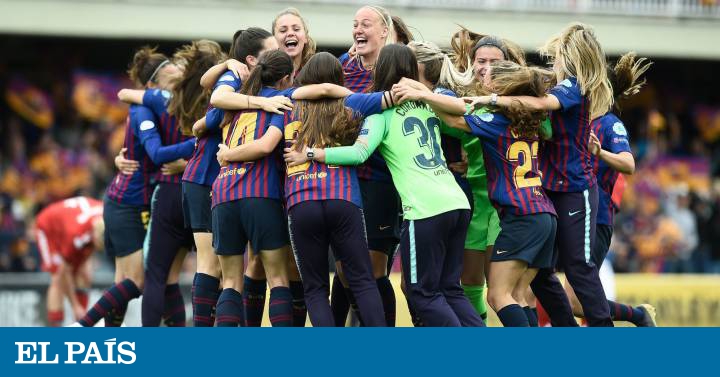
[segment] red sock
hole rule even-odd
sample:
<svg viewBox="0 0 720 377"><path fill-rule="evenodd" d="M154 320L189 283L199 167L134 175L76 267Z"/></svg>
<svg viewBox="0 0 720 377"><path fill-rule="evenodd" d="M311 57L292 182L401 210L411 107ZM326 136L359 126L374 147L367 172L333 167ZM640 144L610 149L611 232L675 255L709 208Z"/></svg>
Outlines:
<svg viewBox="0 0 720 377"><path fill-rule="evenodd" d="M47 314L47 322L49 327L61 327L64 319L64 311L62 310L57 310L55 311L48 311Z"/></svg>
<svg viewBox="0 0 720 377"><path fill-rule="evenodd" d="M551 327L551 322L549 317L547 313L542 306L538 300L536 300L536 304L538 320L538 326L541 327Z"/></svg>
<svg viewBox="0 0 720 377"><path fill-rule="evenodd" d="M83 308L83 309L87 310L87 308L89 301L89 296L88 292L84 289L76 289L75 292L76 297Z"/></svg>

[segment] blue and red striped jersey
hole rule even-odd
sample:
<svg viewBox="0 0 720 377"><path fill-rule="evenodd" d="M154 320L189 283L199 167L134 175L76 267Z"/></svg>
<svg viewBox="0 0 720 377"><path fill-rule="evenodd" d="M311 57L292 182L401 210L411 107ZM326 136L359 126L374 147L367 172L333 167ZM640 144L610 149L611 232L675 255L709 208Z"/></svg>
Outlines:
<svg viewBox="0 0 720 377"><path fill-rule="evenodd" d="M181 180L203 185L211 186L215 180L219 172L220 168L216 158L216 154L218 150L218 146L222 141L222 135L220 129L221 124L225 114L224 110L212 107L210 104L206 116L206 134L198 138L193 155L190 159ZM220 76L213 89L213 92L222 86L227 85L236 92L240 89L242 84L241 79L236 77L232 72L228 70Z"/></svg>
<svg viewBox="0 0 720 377"><path fill-rule="evenodd" d="M550 90L549 94L555 96L561 104L561 110L551 111L551 118L553 138L542 143L540 154L540 168L543 173L543 187L548 190L562 192L581 192L596 184L596 179L593 173L591 156L587 147L591 129L590 106L588 98L582 94L576 78L571 77L564 80Z"/></svg>
<svg viewBox="0 0 720 377"><path fill-rule="evenodd" d="M152 112L144 106L130 105L123 146L127 150L125 158L139 162L139 169L131 175L126 175L119 172L111 182L107 190L106 194L109 199L119 203L131 205L149 205L153 189L154 181L157 171L157 167L147 154L140 136L143 128L149 128L148 121L154 124L155 118Z"/></svg>
<svg viewBox="0 0 720 377"><path fill-rule="evenodd" d="M261 198L282 199L282 169L283 165L281 146L280 142L274 152L258 160L247 162L231 162L227 167L221 167L219 174L212 187L212 206L245 198ZM268 131L273 114L260 110L245 110L236 113L230 125L223 129L223 139L225 144L231 148L248 143L261 138ZM266 97L281 95L291 96L292 90L282 91L268 87L263 87L260 91L259 96Z"/></svg>
<svg viewBox="0 0 720 377"><path fill-rule="evenodd" d="M195 144L194 138L183 134L178 126L176 117L171 115L167 111L167 107L171 94L167 90L154 89L146 91L143 97L143 104L152 110L159 120L159 130L161 141L164 146L169 146L185 142ZM161 174L159 171L157 177L157 182L172 183L180 183L183 173L170 176ZM179 156L179 158L189 159L192 155L194 149L190 148L185 155Z"/></svg>
<svg viewBox="0 0 720 377"><path fill-rule="evenodd" d="M612 226L614 214L619 210L619 203L615 203L612 198L620 173L611 168L608 164L595 157L593 160L593 168L598 180L599 188L599 200L597 220L597 224ZM593 132L597 135L603 149L616 154L623 152L632 153L629 142L627 131L622 121L613 113L608 113L603 116L593 120L592 125Z"/></svg>
<svg viewBox="0 0 720 377"><path fill-rule="evenodd" d="M357 169L352 166L329 165L315 161L311 161L295 167L286 167L285 189L286 205L287 209L303 201L316 200L331 200L335 199L348 201L362 208L362 199L358 182ZM356 118L382 113L382 93L372 93L370 94L352 94L346 98L345 103L348 111L352 111ZM285 147L290 147L298 132L303 125L296 111L288 111L283 115L274 115L270 125L277 127L284 133Z"/></svg>
<svg viewBox="0 0 720 377"><path fill-rule="evenodd" d="M483 145L483 151L488 184L488 196L501 215L506 210L515 215L524 215L540 213L549 213L556 215L554 206L544 192L538 168L538 155L539 141L538 137L531 138L521 137L516 137L510 129L510 120L501 113L485 113L477 115L466 115L465 119L470 128L472 134L479 137Z"/></svg>
<svg viewBox="0 0 720 377"><path fill-rule="evenodd" d="M365 69L362 65L359 57L352 58L346 53L339 58L339 60L343 68L345 87L356 93L368 93L372 89L373 81L373 71ZM376 149L366 162L358 167L358 175L359 179L386 182L392 182L392 178L386 163L380 152Z"/></svg>

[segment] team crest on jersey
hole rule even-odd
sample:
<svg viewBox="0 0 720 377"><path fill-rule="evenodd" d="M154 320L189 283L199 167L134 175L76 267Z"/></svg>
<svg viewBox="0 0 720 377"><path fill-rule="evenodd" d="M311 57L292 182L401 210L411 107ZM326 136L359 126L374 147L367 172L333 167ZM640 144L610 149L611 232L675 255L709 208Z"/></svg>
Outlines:
<svg viewBox="0 0 720 377"><path fill-rule="evenodd" d="M572 83L569 79L565 79L559 84L565 87L570 88L574 85Z"/></svg>
<svg viewBox="0 0 720 377"><path fill-rule="evenodd" d="M145 131L150 130L155 127L154 121L146 120L142 122L141 123L139 127L141 131Z"/></svg>
<svg viewBox="0 0 720 377"><path fill-rule="evenodd" d="M490 122L494 119L494 115L491 113L482 113L484 114L480 114L479 117L482 121L486 122Z"/></svg>
<svg viewBox="0 0 720 377"><path fill-rule="evenodd" d="M620 136L627 136L627 132L622 122L617 122L613 124L613 129L614 133Z"/></svg>

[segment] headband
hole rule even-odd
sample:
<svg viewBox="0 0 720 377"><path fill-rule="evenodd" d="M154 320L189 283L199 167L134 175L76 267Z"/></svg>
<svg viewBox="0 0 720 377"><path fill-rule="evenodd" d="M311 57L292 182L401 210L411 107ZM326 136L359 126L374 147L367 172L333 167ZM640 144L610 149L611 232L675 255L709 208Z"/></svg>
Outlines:
<svg viewBox="0 0 720 377"><path fill-rule="evenodd" d="M499 38L492 36L485 36L479 40L473 48L473 54L481 47L489 46L497 48L503 53L503 58L508 60L508 53L507 48L503 42Z"/></svg>
<svg viewBox="0 0 720 377"><path fill-rule="evenodd" d="M168 60L164 60L163 62L159 64L157 68L155 69L153 73L147 81L146 84L150 82L154 82L155 77L161 68L171 62Z"/></svg>

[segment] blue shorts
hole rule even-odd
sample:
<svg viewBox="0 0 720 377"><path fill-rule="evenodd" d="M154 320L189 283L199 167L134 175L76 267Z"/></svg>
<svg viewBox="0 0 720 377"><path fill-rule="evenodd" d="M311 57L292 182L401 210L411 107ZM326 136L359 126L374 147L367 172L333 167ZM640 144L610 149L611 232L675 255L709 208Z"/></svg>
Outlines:
<svg viewBox="0 0 720 377"><path fill-rule="evenodd" d="M553 264L553 259L557 222L555 216L545 213L517 216L505 211L500 221L501 231L495 243L491 260L493 262L511 260L518 260L525 261L530 268L550 268Z"/></svg>
<svg viewBox="0 0 720 377"><path fill-rule="evenodd" d="M244 255L248 241L256 254L264 250L271 250L278 249L289 244L287 217L280 200L265 198L246 198L216 205L212 210L213 238L213 246L217 255Z"/></svg>
<svg viewBox="0 0 720 377"><path fill-rule="evenodd" d="M142 206L130 205L119 203L105 197L103 202L104 208L103 217L105 225L104 240L106 254L110 257L118 258L126 256L143 249L144 242L150 217L150 210L148 206Z"/></svg>
<svg viewBox="0 0 720 377"><path fill-rule="evenodd" d="M185 226L190 229L195 233L212 233L211 196L212 187L184 181L182 183L182 205L184 216Z"/></svg>

